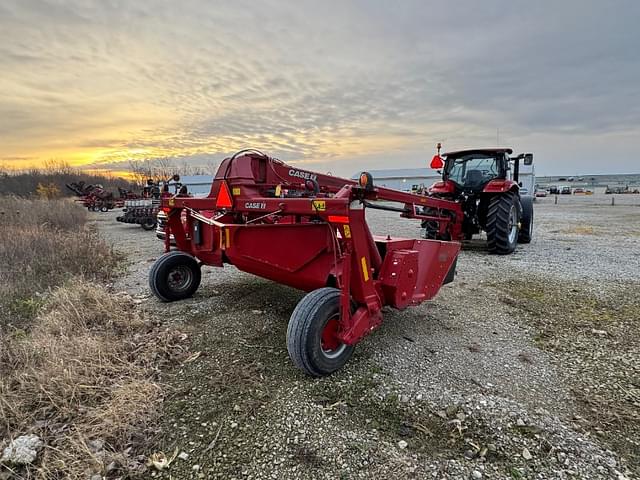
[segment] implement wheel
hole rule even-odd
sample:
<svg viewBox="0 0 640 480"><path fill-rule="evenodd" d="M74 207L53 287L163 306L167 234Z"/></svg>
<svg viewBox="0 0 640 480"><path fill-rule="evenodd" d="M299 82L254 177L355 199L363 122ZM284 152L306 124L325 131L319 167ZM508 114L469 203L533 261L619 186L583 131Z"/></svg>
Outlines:
<svg viewBox="0 0 640 480"><path fill-rule="evenodd" d="M155 262L150 271L149 276L149 286L153 293L163 302L168 302L185 299L191 297L198 288L201 281L201 273L200 266L194 257L183 252L177 251L173 251L164 254Z"/></svg>
<svg viewBox="0 0 640 480"><path fill-rule="evenodd" d="M141 224L142 229L148 231L153 230L155 229L157 224L155 220L151 217L149 217L144 220Z"/></svg>
<svg viewBox="0 0 640 480"><path fill-rule="evenodd" d="M516 195L511 192L493 196L490 200L487 214L486 229L488 249L490 253L501 254L511 254L515 249L518 241L520 209Z"/></svg>
<svg viewBox="0 0 640 480"><path fill-rule="evenodd" d="M287 346L290 358L297 367L309 375L318 377L330 374L343 367L353 354L354 347L343 343L337 338L340 314L340 289L325 287L310 292L298 303L290 318L287 331Z"/></svg>

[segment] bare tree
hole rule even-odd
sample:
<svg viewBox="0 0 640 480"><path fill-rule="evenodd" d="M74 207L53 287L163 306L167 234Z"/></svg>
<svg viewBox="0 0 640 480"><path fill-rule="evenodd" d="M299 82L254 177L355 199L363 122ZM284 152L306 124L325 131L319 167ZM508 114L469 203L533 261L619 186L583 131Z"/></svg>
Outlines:
<svg viewBox="0 0 640 480"><path fill-rule="evenodd" d="M4 177L9 175L10 170L8 166L5 163L1 162L0 163L0 177Z"/></svg>
<svg viewBox="0 0 640 480"><path fill-rule="evenodd" d="M52 158L45 161L43 170L48 173L52 174L67 175L71 175L77 173L78 169L73 168L67 161L59 159Z"/></svg>
<svg viewBox="0 0 640 480"><path fill-rule="evenodd" d="M172 159L168 157L162 157L154 160L154 166L153 170L156 176L164 179L169 178L175 173L175 169L174 163Z"/></svg>
<svg viewBox="0 0 640 480"><path fill-rule="evenodd" d="M219 167L219 162L216 161L212 159L204 168L203 172L206 174L214 175L216 174Z"/></svg>
<svg viewBox="0 0 640 480"><path fill-rule="evenodd" d="M136 183L141 186L146 184L147 179L152 178L153 174L151 167L148 160L138 161L130 160L129 164L129 168L132 173Z"/></svg>

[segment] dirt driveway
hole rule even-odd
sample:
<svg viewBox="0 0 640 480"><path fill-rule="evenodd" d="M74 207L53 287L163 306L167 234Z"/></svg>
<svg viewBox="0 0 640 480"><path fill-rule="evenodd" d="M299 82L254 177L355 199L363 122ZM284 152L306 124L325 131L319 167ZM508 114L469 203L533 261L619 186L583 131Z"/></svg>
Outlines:
<svg viewBox="0 0 640 480"><path fill-rule="evenodd" d="M459 259L457 281L443 288L435 300L401 312L388 310L382 327L358 346L348 367L326 379L309 379L297 371L288 360L285 339L287 320L302 293L229 268L204 270L202 287L192 300L163 305L151 296L146 283L149 266L162 252L162 242L140 228L115 222L116 213L94 214L100 233L129 258L126 272L113 287L138 297L141 307L171 327L188 333L192 357L178 368L162 373L168 391L160 434L149 442L150 450L181 453L165 477L182 478L632 478L640 473L640 205L617 203L606 207L607 197L599 195L577 199L543 199L536 204L535 240L508 257L488 256L480 239L467 244ZM374 233L417 237L417 223L374 211L369 216Z"/></svg>

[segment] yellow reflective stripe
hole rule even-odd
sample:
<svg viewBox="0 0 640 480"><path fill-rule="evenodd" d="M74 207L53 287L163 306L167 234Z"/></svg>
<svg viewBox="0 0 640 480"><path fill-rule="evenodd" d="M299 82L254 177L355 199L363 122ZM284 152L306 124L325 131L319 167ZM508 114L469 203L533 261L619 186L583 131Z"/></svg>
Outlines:
<svg viewBox="0 0 640 480"><path fill-rule="evenodd" d="M369 273L366 259L364 256L361 258L361 262L364 280L366 283L369 279Z"/></svg>

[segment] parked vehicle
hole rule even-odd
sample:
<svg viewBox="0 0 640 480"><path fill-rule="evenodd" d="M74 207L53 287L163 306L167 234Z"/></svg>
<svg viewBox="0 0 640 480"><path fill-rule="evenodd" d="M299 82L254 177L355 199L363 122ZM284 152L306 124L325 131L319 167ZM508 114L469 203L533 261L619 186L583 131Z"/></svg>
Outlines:
<svg viewBox="0 0 640 480"><path fill-rule="evenodd" d="M638 193L639 191L638 189L632 190L629 187L629 185L621 186L611 186L607 185L605 190L605 194L621 194Z"/></svg>
<svg viewBox="0 0 640 480"><path fill-rule="evenodd" d="M489 253L508 254L515 250L517 243L530 243L533 231L533 196L523 194L524 185L520 178L520 170L525 168L529 176L527 183L527 190L532 193L535 183L533 172L533 155L529 153L510 157L513 152L511 148L481 148L444 153L441 158L439 151L441 147L438 143L438 154L433 157L430 167L442 171L442 180L431 186L429 196L455 201L461 204L464 214L461 237L452 240L470 239L481 231L486 231ZM422 223L425 238L446 239L440 234L438 222L430 219L425 219ZM437 210L425 209L425 215L437 216Z"/></svg>
<svg viewBox="0 0 640 480"><path fill-rule="evenodd" d="M87 184L83 181L66 184L66 187L73 192L79 197L76 201L83 204L89 211L102 212L106 212L114 208L123 206L125 199L131 198L132 193L119 187L120 198L116 198L113 193L105 190L102 185L97 185Z"/></svg>
<svg viewBox="0 0 640 480"><path fill-rule="evenodd" d="M569 195L573 194L572 193L572 191L571 187L567 186L562 186L561 189L560 193L564 195L568 194Z"/></svg>
<svg viewBox="0 0 640 480"><path fill-rule="evenodd" d="M123 223L140 225L143 230L154 230L156 227L156 219L160 206L160 201L163 196L170 195L169 190L169 184L170 180L156 181L152 179L148 179L143 191L142 198L137 199L127 200L124 203L123 215L117 217L116 220ZM181 189L180 179L180 175L174 175L171 180L174 189L176 193Z"/></svg>

